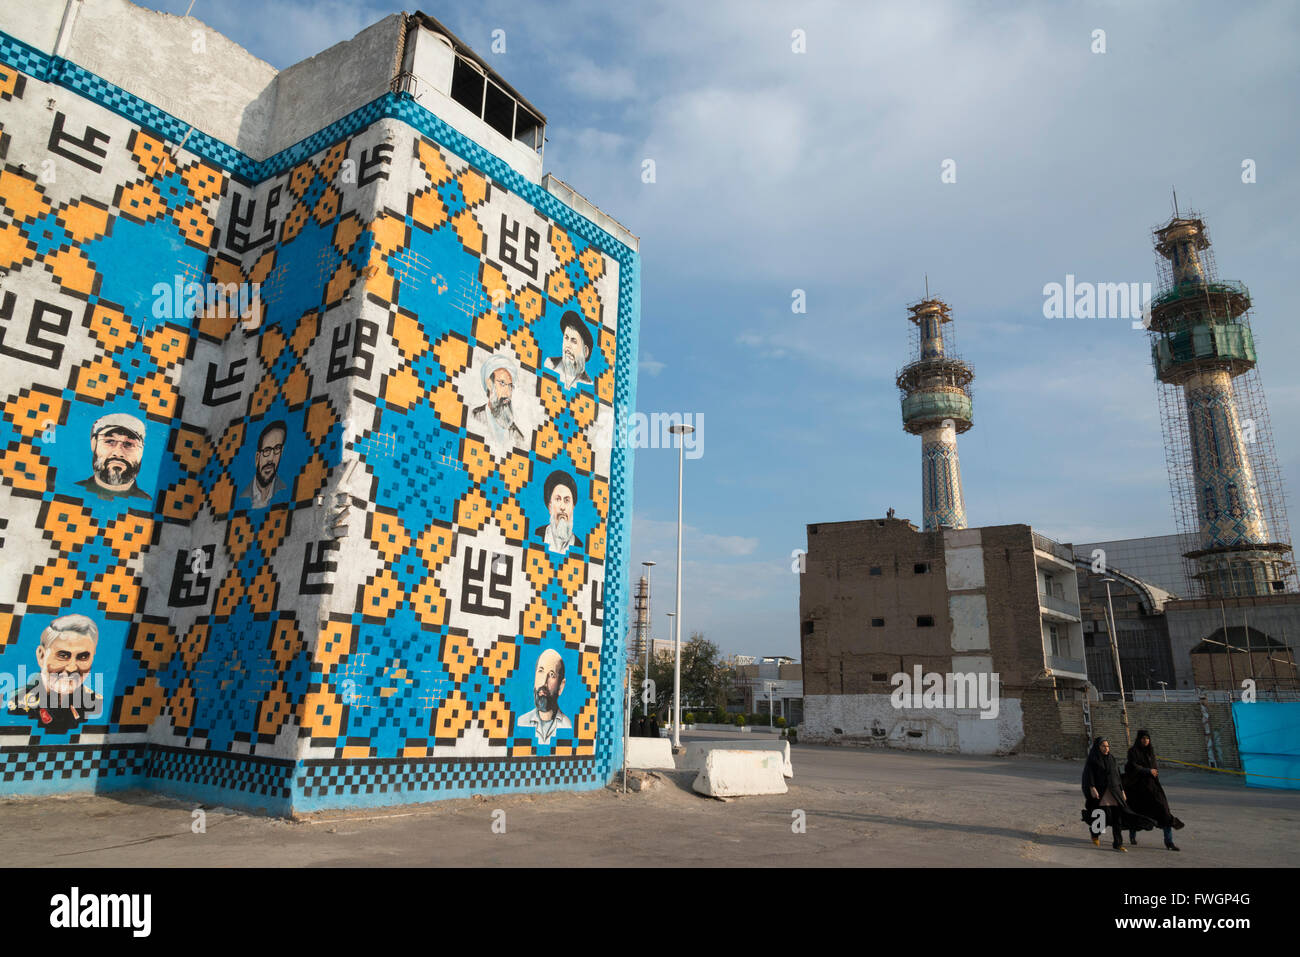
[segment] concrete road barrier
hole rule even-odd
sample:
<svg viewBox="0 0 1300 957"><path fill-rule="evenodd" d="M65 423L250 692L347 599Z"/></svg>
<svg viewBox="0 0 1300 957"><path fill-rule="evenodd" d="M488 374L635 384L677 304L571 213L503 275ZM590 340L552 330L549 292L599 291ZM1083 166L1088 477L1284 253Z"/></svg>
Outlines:
<svg viewBox="0 0 1300 957"><path fill-rule="evenodd" d="M782 772L785 777L792 778L793 774L789 742L785 740L766 740L755 738L746 741L742 744L732 741L715 740L703 741L695 741L687 743L682 765L682 769L699 770L703 768L706 755L710 750L759 750L780 752L782 756Z"/></svg>
<svg viewBox="0 0 1300 957"><path fill-rule="evenodd" d="M784 793L788 791L783 772L781 755L771 750L734 750L714 749L707 752L702 766L693 784L694 791L708 796L723 797Z"/></svg>
<svg viewBox="0 0 1300 957"><path fill-rule="evenodd" d="M675 765L671 742L668 738L631 737L627 741L627 764L628 768L647 769L674 769Z"/></svg>

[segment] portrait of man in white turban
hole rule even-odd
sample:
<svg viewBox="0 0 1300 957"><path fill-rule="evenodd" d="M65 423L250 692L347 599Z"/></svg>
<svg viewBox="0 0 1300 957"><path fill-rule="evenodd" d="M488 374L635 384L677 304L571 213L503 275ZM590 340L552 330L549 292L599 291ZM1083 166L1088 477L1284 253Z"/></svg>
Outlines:
<svg viewBox="0 0 1300 957"><path fill-rule="evenodd" d="M516 447L527 447L527 439L516 414L513 399L519 378L518 368L510 357L499 353L488 357L480 369L480 378L486 399L485 403L470 410L470 423L482 434L495 452L504 452Z"/></svg>

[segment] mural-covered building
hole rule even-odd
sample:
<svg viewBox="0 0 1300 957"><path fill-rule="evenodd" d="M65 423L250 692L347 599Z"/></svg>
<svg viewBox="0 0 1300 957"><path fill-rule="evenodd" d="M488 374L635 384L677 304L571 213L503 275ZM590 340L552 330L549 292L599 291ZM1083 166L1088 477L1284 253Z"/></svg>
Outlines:
<svg viewBox="0 0 1300 957"><path fill-rule="evenodd" d="M279 72L196 20L154 13L120 0L3 6L0 19L0 635L0 794L143 788L278 813L504 791L600 787L618 763L631 453L616 437L634 402L639 293L637 238L542 169L545 117L437 21L423 14L390 16L323 53Z"/></svg>

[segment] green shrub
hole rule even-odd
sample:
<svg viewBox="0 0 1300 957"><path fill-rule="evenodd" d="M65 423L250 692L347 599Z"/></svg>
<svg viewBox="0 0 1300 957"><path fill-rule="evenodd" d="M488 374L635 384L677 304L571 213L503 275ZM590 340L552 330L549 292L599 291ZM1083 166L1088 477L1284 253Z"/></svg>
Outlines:
<svg viewBox="0 0 1300 957"><path fill-rule="evenodd" d="M694 724L696 719L695 718L695 714L692 712L686 712L683 716L683 724Z"/></svg>
<svg viewBox="0 0 1300 957"><path fill-rule="evenodd" d="M745 726L746 722L745 716L742 714L737 714L735 717L734 722L737 727L741 727Z"/></svg>
<svg viewBox="0 0 1300 957"><path fill-rule="evenodd" d="M775 723L778 728L786 728L788 724L787 719L783 716L778 716Z"/></svg>

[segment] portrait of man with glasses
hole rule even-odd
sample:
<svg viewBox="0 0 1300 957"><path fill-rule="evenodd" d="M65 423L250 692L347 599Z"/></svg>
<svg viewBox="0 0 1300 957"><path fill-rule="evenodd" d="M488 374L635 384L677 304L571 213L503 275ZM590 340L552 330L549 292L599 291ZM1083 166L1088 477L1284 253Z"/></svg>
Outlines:
<svg viewBox="0 0 1300 957"><path fill-rule="evenodd" d="M124 413L113 413L101 417L93 423L91 432L92 476L76 484L102 499L107 500L123 497L150 499L150 495L138 487L137 480L143 456L145 431L145 425L137 417Z"/></svg>
<svg viewBox="0 0 1300 957"><path fill-rule="evenodd" d="M280 419L266 425L259 434L255 455L253 480L239 492L240 497L250 500L253 508L265 508L275 495L288 487L278 476L278 470L287 434L287 424Z"/></svg>

